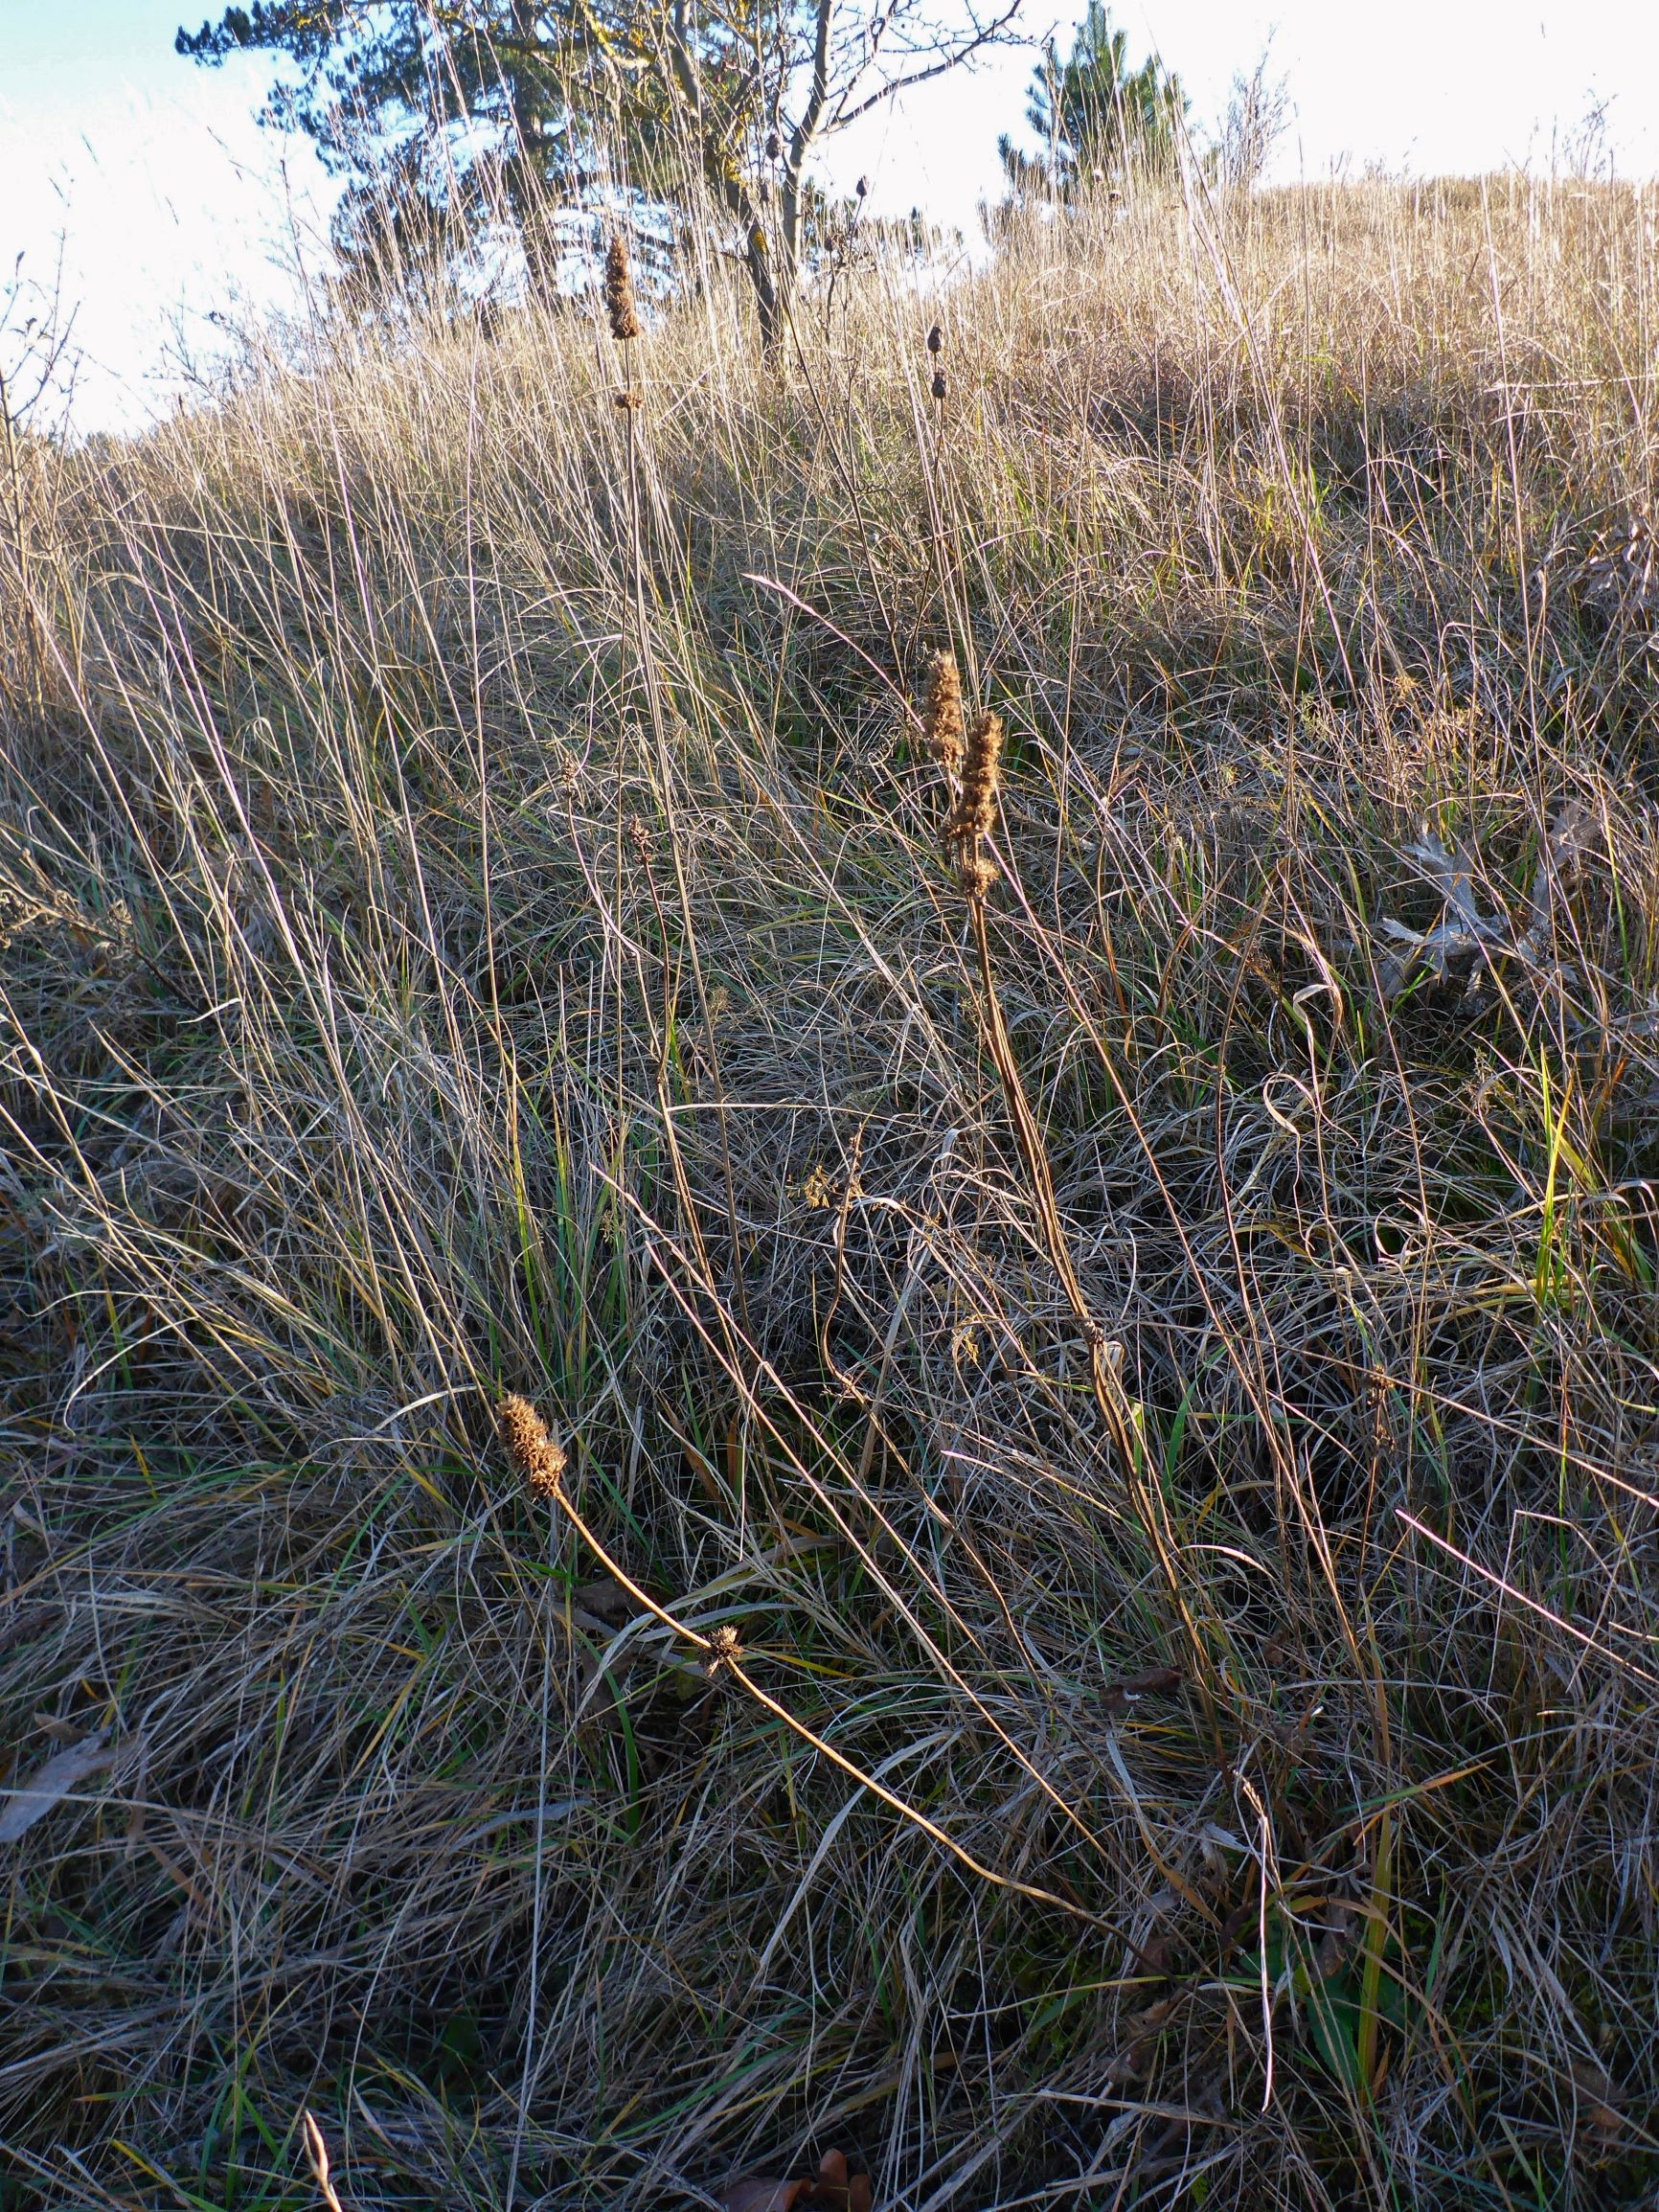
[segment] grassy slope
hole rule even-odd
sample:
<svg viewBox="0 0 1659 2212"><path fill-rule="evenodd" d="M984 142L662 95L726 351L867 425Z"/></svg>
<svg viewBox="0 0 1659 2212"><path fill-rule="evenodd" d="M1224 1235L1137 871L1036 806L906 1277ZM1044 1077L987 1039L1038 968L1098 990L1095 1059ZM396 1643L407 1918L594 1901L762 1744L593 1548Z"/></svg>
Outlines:
<svg viewBox="0 0 1659 2212"><path fill-rule="evenodd" d="M693 2205L731 2172L856 2152L885 2206L1630 2204L1653 2185L1656 1351L1656 729L1643 596L1578 564L1654 496L1652 205L1509 184L1415 197L1382 187L1267 200L1221 231L1160 207L1015 242L1001 269L941 301L950 398L930 406L921 305L877 271L770 390L716 295L640 349L636 531L614 362L585 326L424 334L410 358L349 347L100 460L21 452L0 636L5 1544L0 1725L17 1773L105 1727L113 1764L0 1855L0 2159L13 2204L306 2204L297 2112L317 2110L352 2204ZM988 948L1079 1281L1129 1410L1107 1419L990 1056L966 910L936 851L943 797L906 704L943 644L1011 731ZM528 1391L571 1445L573 1500L604 1554L692 1629L737 1628L750 1681L997 1877L988 1882L633 1604L562 1514L516 1487L489 1414L501 1388ZM1388 922L1432 927L1445 901L1412 843L1426 819L1503 924L1492 966L1401 981ZM1555 829L1544 922L1516 953Z"/></svg>

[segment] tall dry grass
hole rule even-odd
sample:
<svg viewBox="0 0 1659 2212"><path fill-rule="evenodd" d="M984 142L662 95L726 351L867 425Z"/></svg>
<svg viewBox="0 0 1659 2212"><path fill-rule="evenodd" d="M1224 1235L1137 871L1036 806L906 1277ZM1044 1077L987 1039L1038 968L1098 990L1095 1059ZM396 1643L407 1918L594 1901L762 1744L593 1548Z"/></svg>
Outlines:
<svg viewBox="0 0 1659 2212"><path fill-rule="evenodd" d="M12 1790L89 1744L61 1800L0 1848L0 2148L6 2206L311 2204L300 2114L315 2113L347 2205L707 2205L731 2177L852 2155L883 2206L1636 2206L1656 2187L1655 1982L1659 826L1650 583L1659 285L1651 194L1523 181L1281 193L1224 209L1150 201L1018 234L994 270L928 297L884 266L803 308L787 380L766 380L721 281L621 352L585 315L316 333L212 410L78 456L16 441L0 624L5 1542L0 1685ZM1008 732L983 907L939 842L954 802L921 733L938 651ZM534 1491L494 1428L504 1391L534 1402L569 1457Z"/></svg>

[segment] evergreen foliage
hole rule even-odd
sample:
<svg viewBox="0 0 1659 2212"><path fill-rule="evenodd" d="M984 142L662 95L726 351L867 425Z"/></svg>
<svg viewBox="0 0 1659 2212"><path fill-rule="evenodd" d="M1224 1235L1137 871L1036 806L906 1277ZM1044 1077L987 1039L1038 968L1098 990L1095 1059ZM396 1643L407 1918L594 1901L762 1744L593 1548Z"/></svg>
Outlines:
<svg viewBox="0 0 1659 2212"><path fill-rule="evenodd" d="M1177 76L1165 70L1154 54L1131 70L1127 60L1127 35L1099 0L1092 0L1064 60L1055 40L1047 40L1028 92L1027 122L1040 148L1034 155L1022 150L1008 134L999 139L999 151L1011 192L1020 198L1039 194L1067 200L1086 186L1103 184L1122 186L1130 175L1172 175L1177 162L1180 131L1190 104Z"/></svg>

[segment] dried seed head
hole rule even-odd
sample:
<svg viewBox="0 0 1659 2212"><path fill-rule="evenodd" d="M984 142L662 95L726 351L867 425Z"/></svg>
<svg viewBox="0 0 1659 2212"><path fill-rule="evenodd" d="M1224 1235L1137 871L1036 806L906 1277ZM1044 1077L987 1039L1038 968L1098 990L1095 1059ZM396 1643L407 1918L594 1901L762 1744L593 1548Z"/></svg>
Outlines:
<svg viewBox="0 0 1659 2212"><path fill-rule="evenodd" d="M952 779L960 778L965 755L965 723L961 684L953 654L940 651L931 663L924 718L924 735L932 757Z"/></svg>
<svg viewBox="0 0 1659 2212"><path fill-rule="evenodd" d="M833 1203L836 1186L821 1162L813 1167L802 1187L802 1197L809 1210L826 1210Z"/></svg>
<svg viewBox="0 0 1659 2212"><path fill-rule="evenodd" d="M768 133L764 148L765 159L769 162L776 162L781 156L781 140L778 132L774 130Z"/></svg>
<svg viewBox="0 0 1659 2212"><path fill-rule="evenodd" d="M619 410L629 411L640 409L642 403L642 396L637 390L627 389L620 389L614 395L614 404Z"/></svg>
<svg viewBox="0 0 1659 2212"><path fill-rule="evenodd" d="M545 1498L559 1495L568 1457L534 1405L519 1394L509 1394L503 1398L498 1410L500 1428L509 1455L533 1493Z"/></svg>
<svg viewBox="0 0 1659 2212"><path fill-rule="evenodd" d="M711 1679L716 1678L724 1667L740 1659L742 1655L742 1649L737 1629L727 1622L716 1627L711 1633L706 1672Z"/></svg>
<svg viewBox="0 0 1659 2212"><path fill-rule="evenodd" d="M619 232L610 239L605 255L603 295L612 336L620 343L638 338L642 331L637 316L628 248L625 237Z"/></svg>
<svg viewBox="0 0 1659 2212"><path fill-rule="evenodd" d="M967 736L959 800L944 827L943 839L947 852L954 850L961 888L972 901L983 901L994 878L994 867L981 853L981 843L992 827L1000 774L1000 759L1005 734L1001 718L989 711L978 717Z"/></svg>
<svg viewBox="0 0 1659 2212"><path fill-rule="evenodd" d="M943 369L936 369L931 381L931 396L937 401L943 402L946 396L947 387L945 375Z"/></svg>
<svg viewBox="0 0 1659 2212"><path fill-rule="evenodd" d="M860 175L855 184L855 192L857 198L861 201L868 195L870 189L870 184L867 176Z"/></svg>
<svg viewBox="0 0 1659 2212"><path fill-rule="evenodd" d="M930 355L936 356L943 351L943 335L941 326L936 323L930 328L926 340L926 348Z"/></svg>
<svg viewBox="0 0 1659 2212"><path fill-rule="evenodd" d="M974 845L992 828L1000 773L1000 759L1005 734L1001 717L988 711L977 718L967 737L961 797L945 831L945 836Z"/></svg>

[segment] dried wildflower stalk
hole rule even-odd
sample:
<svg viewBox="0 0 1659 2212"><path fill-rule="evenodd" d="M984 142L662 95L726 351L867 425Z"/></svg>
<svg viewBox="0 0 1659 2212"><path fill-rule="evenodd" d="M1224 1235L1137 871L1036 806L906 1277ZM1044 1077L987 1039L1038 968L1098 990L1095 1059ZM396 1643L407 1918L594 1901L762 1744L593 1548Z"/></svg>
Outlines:
<svg viewBox="0 0 1659 2212"><path fill-rule="evenodd" d="M641 327L638 320L628 247L625 237L620 232L610 239L605 256L603 294L611 334L618 343L626 343L641 336Z"/></svg>
<svg viewBox="0 0 1659 2212"><path fill-rule="evenodd" d="M987 923L986 896L995 878L995 867L983 849L995 818L1005 730L1001 718L989 710L977 716L966 740L959 794L943 831L943 843L956 864L959 883L967 900L969 925L980 973L982 1033L1001 1082L1035 1204L1043 1239L1074 1318L1087 1342L1095 1399L1120 1454L1130 1492L1170 1586L1187 1620L1195 1654L1202 1660L1203 1644L1183 1602L1178 1560L1170 1542L1157 1499L1140 1475L1135 1420L1120 1376L1121 1348L1112 1345L1093 1312L1075 1266L1057 1197L1043 1133L1032 1107L1000 1005ZM1210 1704L1208 1686L1199 1681L1200 1696ZM1178 1878L1162 1868L1179 1890Z"/></svg>
<svg viewBox="0 0 1659 2212"><path fill-rule="evenodd" d="M534 1488L543 1486L617 1585L640 1607L702 1653L705 1672L711 1680L726 1674L760 1706L857 1785L943 1848L980 1881L1059 1911L1081 1924L1118 1933L1106 1918L1075 1901L986 1865L948 1832L818 1734L753 1678L744 1665L746 1654L736 1628L722 1623L706 1634L679 1618L642 1588L604 1546L560 1482L565 1457L533 1405L521 1397L509 1394L499 1404L500 1428L511 1460ZM550 1477L545 1452L557 1463ZM1179 1886L1178 1875L1169 1876Z"/></svg>
<svg viewBox="0 0 1659 2212"><path fill-rule="evenodd" d="M989 710L977 717L966 738L962 766L960 794L942 833L945 847L955 856L961 887L971 901L982 901L994 878L994 870L982 852L983 842L993 826L1005 731L1001 718Z"/></svg>
<svg viewBox="0 0 1659 2212"><path fill-rule="evenodd" d="M566 1453L531 1402L516 1394L508 1394L501 1402L498 1411L499 1425L510 1456L533 1494L545 1498L558 1498L562 1494L562 1480L568 1462Z"/></svg>
<svg viewBox="0 0 1659 2212"><path fill-rule="evenodd" d="M930 667L923 722L924 738L932 758L942 767L953 786L960 784L965 756L966 726L961 683L954 656L943 650L936 655Z"/></svg>

